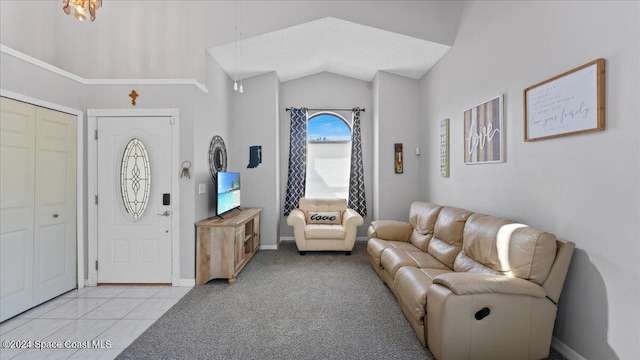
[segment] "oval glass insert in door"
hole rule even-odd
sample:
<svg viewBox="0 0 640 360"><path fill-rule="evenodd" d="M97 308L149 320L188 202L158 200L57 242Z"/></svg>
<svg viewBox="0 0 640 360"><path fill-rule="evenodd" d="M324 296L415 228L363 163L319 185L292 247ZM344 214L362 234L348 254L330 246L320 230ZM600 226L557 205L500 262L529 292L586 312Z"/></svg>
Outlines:
<svg viewBox="0 0 640 360"><path fill-rule="evenodd" d="M134 221L140 218L143 214L147 206L150 195L151 173L149 157L146 148L140 139L136 138L132 138L125 147L121 165L121 194L124 207L127 213Z"/></svg>

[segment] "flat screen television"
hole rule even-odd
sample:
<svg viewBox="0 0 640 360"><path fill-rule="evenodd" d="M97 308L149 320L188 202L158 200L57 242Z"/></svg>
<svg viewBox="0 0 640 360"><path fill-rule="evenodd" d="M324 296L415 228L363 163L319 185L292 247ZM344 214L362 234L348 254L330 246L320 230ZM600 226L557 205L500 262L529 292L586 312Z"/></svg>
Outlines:
<svg viewBox="0 0 640 360"><path fill-rule="evenodd" d="M240 207L241 203L241 189L240 172L218 172L216 184L217 191L216 214L219 216L229 211Z"/></svg>

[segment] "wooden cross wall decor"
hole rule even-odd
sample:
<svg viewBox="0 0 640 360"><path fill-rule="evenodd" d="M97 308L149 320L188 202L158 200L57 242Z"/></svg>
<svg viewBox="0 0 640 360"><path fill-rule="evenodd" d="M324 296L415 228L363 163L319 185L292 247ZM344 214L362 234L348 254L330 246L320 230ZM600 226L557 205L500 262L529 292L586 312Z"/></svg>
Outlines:
<svg viewBox="0 0 640 360"><path fill-rule="evenodd" d="M136 104L136 98L139 96L135 90L134 88L129 95L130 96L132 100L131 103L134 107Z"/></svg>

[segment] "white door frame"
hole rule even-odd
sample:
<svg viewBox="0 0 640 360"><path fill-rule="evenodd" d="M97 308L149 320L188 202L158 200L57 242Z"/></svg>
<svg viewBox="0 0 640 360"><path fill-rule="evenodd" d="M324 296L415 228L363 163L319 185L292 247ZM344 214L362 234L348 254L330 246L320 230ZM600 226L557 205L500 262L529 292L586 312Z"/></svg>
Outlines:
<svg viewBox="0 0 640 360"><path fill-rule="evenodd" d="M94 136L97 129L97 118L102 117L172 117L174 121L172 128L172 146L171 165L180 164L179 159L179 109L173 108L171 109L88 109L87 151L88 161L88 184L87 188L88 204L88 274L87 285L93 286L97 285L98 275L95 265L98 258L97 225L98 221L97 206L95 202L98 180L97 169L97 143ZM172 227L171 235L172 253L172 286L180 286L180 248L179 239L180 235L179 222L180 217L179 208L179 180L172 178L171 193L171 199Z"/></svg>
<svg viewBox="0 0 640 360"><path fill-rule="evenodd" d="M77 164L76 187L76 219L77 269L77 285L79 289L85 287L84 258L84 166L84 130L83 126L84 122L84 114L82 110L75 109L6 90L0 89L0 96L42 107L70 114L76 116L76 131L77 135L76 142L76 160Z"/></svg>

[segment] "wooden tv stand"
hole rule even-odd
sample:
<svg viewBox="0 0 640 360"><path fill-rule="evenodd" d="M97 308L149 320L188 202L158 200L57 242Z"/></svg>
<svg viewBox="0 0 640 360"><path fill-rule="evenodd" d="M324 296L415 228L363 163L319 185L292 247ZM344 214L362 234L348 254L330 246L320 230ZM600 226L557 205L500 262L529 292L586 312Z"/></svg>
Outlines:
<svg viewBox="0 0 640 360"><path fill-rule="evenodd" d="M261 208L241 208L229 212L220 217L215 217L196 222L196 285L202 285L212 279L228 279L228 284L234 284L238 274L259 249L260 245L260 216Z"/></svg>

